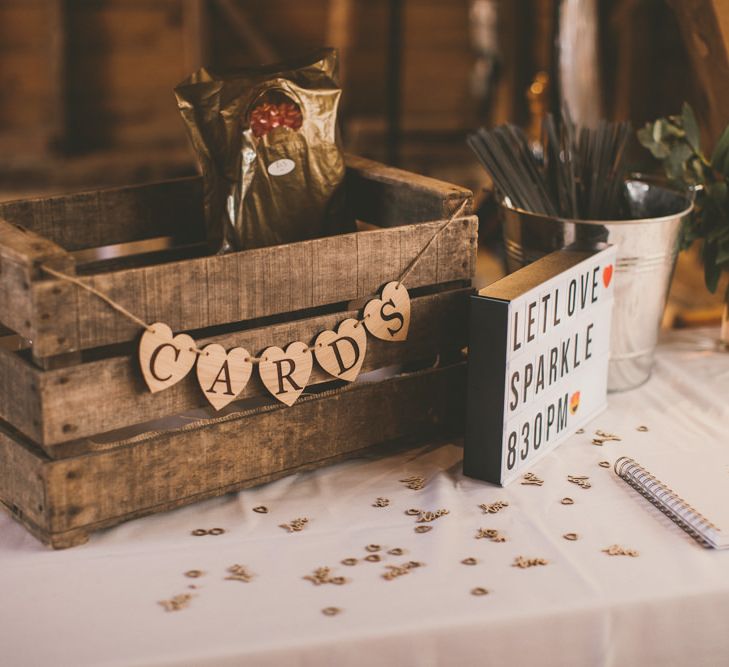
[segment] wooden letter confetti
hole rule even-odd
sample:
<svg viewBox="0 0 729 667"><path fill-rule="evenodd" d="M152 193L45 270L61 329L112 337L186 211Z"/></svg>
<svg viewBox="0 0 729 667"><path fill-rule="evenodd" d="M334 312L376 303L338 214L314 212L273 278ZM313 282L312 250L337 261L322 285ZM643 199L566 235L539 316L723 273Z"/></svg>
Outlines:
<svg viewBox="0 0 729 667"><path fill-rule="evenodd" d="M524 485L535 485L539 486L543 485L544 481L536 476L534 473L529 472L524 475L521 484Z"/></svg>
<svg viewBox="0 0 729 667"><path fill-rule="evenodd" d="M165 611L178 611L187 607L192 598L192 594L179 594L168 600L159 601L159 604L164 607Z"/></svg>
<svg viewBox="0 0 729 667"><path fill-rule="evenodd" d="M525 558L522 556L518 556L512 564L513 567L523 568L529 568L537 566L543 566L548 564L548 560L541 558Z"/></svg>
<svg viewBox="0 0 729 667"><path fill-rule="evenodd" d="M609 547L602 550L602 551L610 556L622 556L637 557L639 556L639 552L633 549L626 548L616 544Z"/></svg>
<svg viewBox="0 0 729 667"><path fill-rule="evenodd" d="M497 501L490 504L480 504L478 507L482 509L483 513L497 513L502 509L508 506L508 502L504 501Z"/></svg>
<svg viewBox="0 0 729 667"><path fill-rule="evenodd" d="M251 581L254 575L248 571L246 567L242 565L235 564L228 568L229 576L225 577L226 580L230 580L239 581L247 583Z"/></svg>
<svg viewBox="0 0 729 667"><path fill-rule="evenodd" d="M309 520L307 517L301 517L292 520L287 524L280 524L279 527L286 529L290 533L295 532L299 532L305 528Z"/></svg>
<svg viewBox="0 0 729 667"><path fill-rule="evenodd" d="M424 488L425 482L425 478L418 476L411 476L398 481L405 483L406 488L413 490L420 490Z"/></svg>

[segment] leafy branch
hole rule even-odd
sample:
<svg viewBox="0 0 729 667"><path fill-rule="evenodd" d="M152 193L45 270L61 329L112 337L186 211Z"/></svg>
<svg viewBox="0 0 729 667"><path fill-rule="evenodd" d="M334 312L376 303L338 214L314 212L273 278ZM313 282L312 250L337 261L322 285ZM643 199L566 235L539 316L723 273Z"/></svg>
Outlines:
<svg viewBox="0 0 729 667"><path fill-rule="evenodd" d="M695 214L682 231L681 248L685 249L698 239L703 239L702 258L704 265L706 287L715 293L722 272L729 272L729 125L724 131L709 158L701 151L699 130L693 110L685 102L680 115L660 118L639 130L637 134L640 143L661 161L666 175L671 179L697 190ZM729 287L724 299L729 303Z"/></svg>

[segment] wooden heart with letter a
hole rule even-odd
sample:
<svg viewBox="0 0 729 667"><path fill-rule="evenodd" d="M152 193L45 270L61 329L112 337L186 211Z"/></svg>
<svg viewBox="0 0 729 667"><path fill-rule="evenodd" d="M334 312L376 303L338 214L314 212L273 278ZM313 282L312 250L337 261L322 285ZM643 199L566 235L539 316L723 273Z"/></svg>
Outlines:
<svg viewBox="0 0 729 667"><path fill-rule="evenodd" d="M194 340L188 334L179 334L173 337L173 333L169 326L160 322L156 322L141 337L139 348L139 359L143 376L151 392L155 393L163 390L175 384L185 377L194 365L197 357Z"/></svg>
<svg viewBox="0 0 729 667"><path fill-rule="evenodd" d="M198 381L203 392L210 403L216 410L220 410L236 398L247 384L251 375L253 366L248 351L241 347L234 348L227 352L220 344L210 344L204 348L198 359L196 370Z"/></svg>
<svg viewBox="0 0 729 667"><path fill-rule="evenodd" d="M314 356L321 367L328 373L336 378L348 381L354 381L359 373L365 357L367 341L366 331L362 323L350 317L339 324L337 331L327 330L320 333L316 339L314 349Z"/></svg>
<svg viewBox="0 0 729 667"><path fill-rule="evenodd" d="M388 341L405 341L407 337L410 320L410 301L408 292L404 285L396 281L385 284L381 294L381 299L373 299L366 304L364 311L364 319L367 330L375 337Z"/></svg>
<svg viewBox="0 0 729 667"><path fill-rule="evenodd" d="M275 398L289 406L293 405L303 391L309 379L312 368L312 355L307 345L298 341L290 344L285 351L278 347L274 346L267 348L262 355L259 364L259 373L262 381L268 390Z"/></svg>

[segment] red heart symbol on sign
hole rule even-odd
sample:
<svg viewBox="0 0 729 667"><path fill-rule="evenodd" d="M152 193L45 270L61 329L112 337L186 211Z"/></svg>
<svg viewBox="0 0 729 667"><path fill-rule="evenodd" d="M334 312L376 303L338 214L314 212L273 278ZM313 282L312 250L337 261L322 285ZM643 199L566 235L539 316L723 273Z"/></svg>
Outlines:
<svg viewBox="0 0 729 667"><path fill-rule="evenodd" d="M580 400L580 392L576 390L572 395L570 399L570 403L569 407L571 414L575 414L579 408Z"/></svg>
<svg viewBox="0 0 729 667"><path fill-rule="evenodd" d="M606 289L610 284L613 272L613 265L611 264L604 268L603 273L603 282Z"/></svg>

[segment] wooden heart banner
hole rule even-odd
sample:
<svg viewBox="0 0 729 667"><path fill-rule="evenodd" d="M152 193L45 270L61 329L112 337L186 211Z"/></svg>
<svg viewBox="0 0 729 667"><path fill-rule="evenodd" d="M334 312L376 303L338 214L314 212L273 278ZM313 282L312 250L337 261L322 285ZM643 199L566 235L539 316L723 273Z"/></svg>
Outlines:
<svg viewBox="0 0 729 667"><path fill-rule="evenodd" d="M220 410L236 399L247 386L256 364L261 382L275 398L288 406L292 406L303 392L310 378L314 362L335 379L353 382L361 370L367 351L367 333L387 342L401 342L407 339L410 322L410 296L403 282L442 231L461 214L467 205L465 200L455 213L438 228L396 281L385 284L378 296L366 302L361 319L348 318L338 324L336 330L324 330L316 336L313 346L300 341L289 342L285 349L274 345L266 348L258 358L239 346L226 351L220 344L210 344L200 350L192 337L183 333L175 335L167 324L160 322L149 325L106 295L75 277L43 265L41 269L57 278L70 282L95 295L121 314L143 327L138 353L142 375L150 391L154 393L162 391L181 381L195 366L198 383L205 397L215 410Z"/></svg>
<svg viewBox="0 0 729 667"><path fill-rule="evenodd" d="M196 365L197 380L203 393L214 409L220 410L238 397L249 381L255 363L263 384L273 397L288 406L292 406L303 392L310 378L314 360L333 378L350 382L356 380L364 361L367 348L367 331L379 339L396 342L406 340L410 321L410 297L404 285L395 281L384 285L379 298L373 299L365 305L362 319L347 318L334 330L324 330L318 334L312 347L301 341L290 342L285 349L275 346L267 347L259 357L255 357L243 348L237 347L227 351L219 344L210 344L200 350L188 334L174 336L169 326L161 322L154 323L143 333L139 347L139 361L143 376L151 392L159 392L181 381Z"/></svg>

